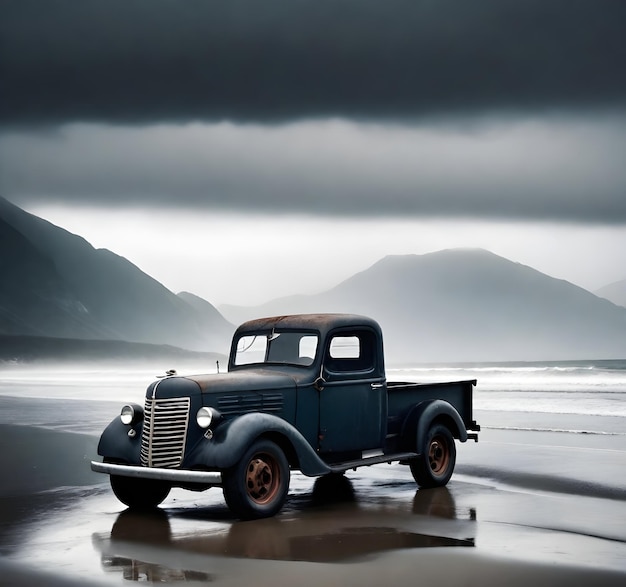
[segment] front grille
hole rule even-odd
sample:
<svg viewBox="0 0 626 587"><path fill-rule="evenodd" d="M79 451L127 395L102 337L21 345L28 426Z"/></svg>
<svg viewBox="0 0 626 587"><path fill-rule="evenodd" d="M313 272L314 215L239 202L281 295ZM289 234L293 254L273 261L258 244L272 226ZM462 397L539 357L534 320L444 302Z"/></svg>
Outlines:
<svg viewBox="0 0 626 587"><path fill-rule="evenodd" d="M186 435L188 426L190 406L190 398L177 398L173 399L146 399L144 417L144 423L141 444L141 465L151 467L175 468L180 466L183 460Z"/></svg>

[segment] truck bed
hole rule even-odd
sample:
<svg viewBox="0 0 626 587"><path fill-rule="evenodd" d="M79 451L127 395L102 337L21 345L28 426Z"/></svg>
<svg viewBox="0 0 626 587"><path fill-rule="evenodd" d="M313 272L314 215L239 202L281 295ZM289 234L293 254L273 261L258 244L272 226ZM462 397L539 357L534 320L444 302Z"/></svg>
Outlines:
<svg viewBox="0 0 626 587"><path fill-rule="evenodd" d="M463 380L465 381L434 383L395 382L387 382L388 398L388 436L400 433L399 427L408 413L415 405L427 400L440 399L449 403L457 410L463 421L468 431L478 429L472 413L473 399L473 389L476 384L477 380Z"/></svg>

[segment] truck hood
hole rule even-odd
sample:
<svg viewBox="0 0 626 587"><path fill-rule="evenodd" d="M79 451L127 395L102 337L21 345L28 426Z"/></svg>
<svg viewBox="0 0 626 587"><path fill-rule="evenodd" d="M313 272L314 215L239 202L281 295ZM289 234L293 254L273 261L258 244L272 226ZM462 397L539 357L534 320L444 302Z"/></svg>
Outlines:
<svg viewBox="0 0 626 587"><path fill-rule="evenodd" d="M297 386L295 379L288 375L269 371L259 370L247 371L232 372L221 374L213 374L186 376L185 378L195 382L200 388L203 393L219 392L250 391L293 389Z"/></svg>

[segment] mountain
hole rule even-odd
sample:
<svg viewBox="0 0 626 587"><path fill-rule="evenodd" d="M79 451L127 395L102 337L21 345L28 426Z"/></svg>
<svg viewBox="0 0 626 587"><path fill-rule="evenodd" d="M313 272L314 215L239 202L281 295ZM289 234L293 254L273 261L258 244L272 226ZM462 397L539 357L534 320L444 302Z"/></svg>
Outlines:
<svg viewBox="0 0 626 587"><path fill-rule="evenodd" d="M182 297L176 295L127 260L105 249L95 249L86 240L22 210L0 197L0 334L104 340L115 340L172 345L197 351L226 350L234 327L229 323L207 302L190 304Z"/></svg>
<svg viewBox="0 0 626 587"><path fill-rule="evenodd" d="M626 307L626 279L608 285L594 292L598 296L608 300L619 306Z"/></svg>
<svg viewBox="0 0 626 587"><path fill-rule="evenodd" d="M554 279L533 269L482 250L459 249L421 255L389 256L322 294L286 297L255 308L225 307L221 309L237 322L253 317L302 312L346 312L366 314L378 320L384 329L387 355L391 363L626 358L626 309L565 281ZM113 340L175 346L191 350L226 352L234 327L208 302L186 291L176 295L122 257L104 249L95 249L86 240L27 213L0 197L0 335L23 336L22 345L41 337L40 348L49 348L49 337L98 341Z"/></svg>
<svg viewBox="0 0 626 587"><path fill-rule="evenodd" d="M214 306L207 301L200 297L188 292L178 292L177 297L193 308L196 313L196 316L207 324L213 324L221 322L224 326L224 322L230 329L231 326Z"/></svg>
<svg viewBox="0 0 626 587"><path fill-rule="evenodd" d="M240 321L251 316L273 315L297 312L351 312L369 315L379 321L384 331L387 356L393 362L438 362L622 358L626 357L626 310L568 282L552 278L531 268L511 261L484 250L456 249L421 255L389 256L322 294L279 299L256 308L221 308L225 314Z"/></svg>

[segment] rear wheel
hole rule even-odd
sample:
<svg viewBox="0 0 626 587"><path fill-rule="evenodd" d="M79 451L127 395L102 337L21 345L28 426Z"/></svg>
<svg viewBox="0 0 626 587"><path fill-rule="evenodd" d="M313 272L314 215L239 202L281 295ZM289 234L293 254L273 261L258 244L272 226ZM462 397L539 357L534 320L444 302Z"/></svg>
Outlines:
<svg viewBox="0 0 626 587"><path fill-rule="evenodd" d="M413 477L420 487L426 488L446 486L453 472L456 460L456 449L453 436L448 428L441 424L434 424L429 430L426 436L426 441L420 458L412 459L409 464Z"/></svg>
<svg viewBox="0 0 626 587"><path fill-rule="evenodd" d="M118 500L132 509L144 509L144 510L156 508L169 494L171 487L168 483L153 480L113 475L110 475L110 482L112 489Z"/></svg>
<svg viewBox="0 0 626 587"><path fill-rule="evenodd" d="M222 473L223 483L223 491L226 502L233 513L242 519L250 519L270 517L276 514L282 508L288 492L290 471L288 462L282 450L272 441L262 439L253 443L236 465Z"/></svg>

